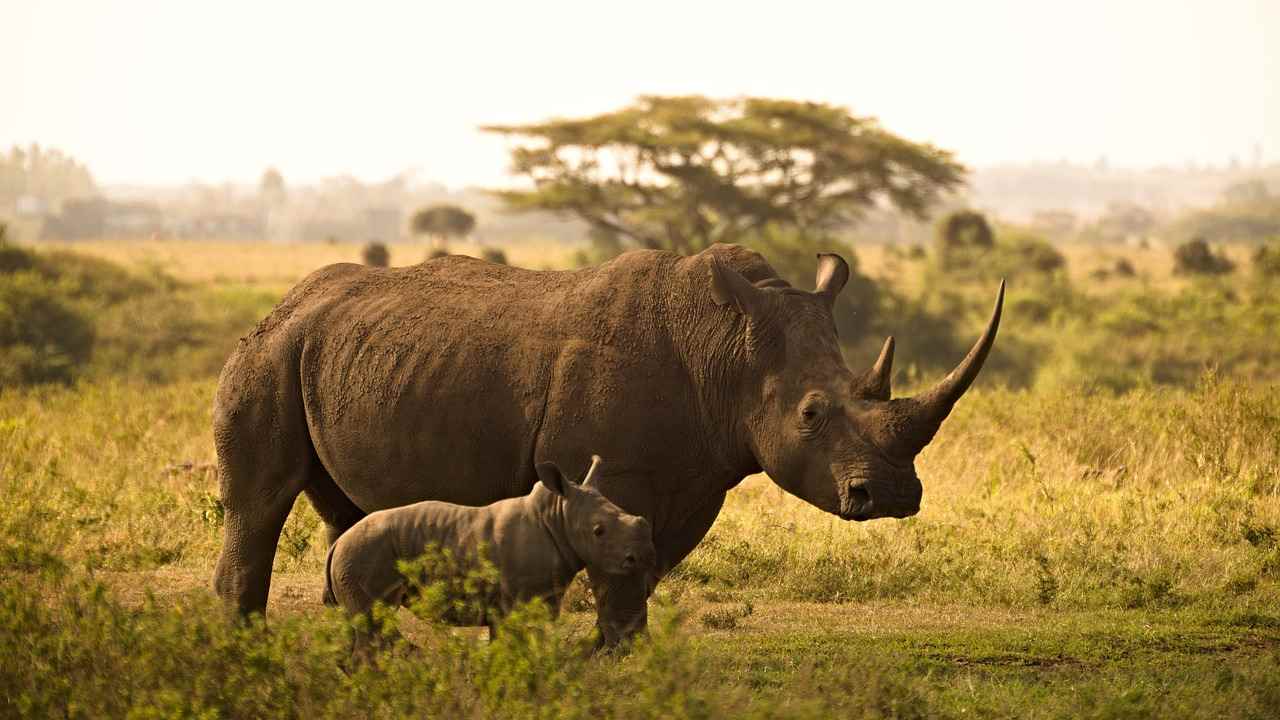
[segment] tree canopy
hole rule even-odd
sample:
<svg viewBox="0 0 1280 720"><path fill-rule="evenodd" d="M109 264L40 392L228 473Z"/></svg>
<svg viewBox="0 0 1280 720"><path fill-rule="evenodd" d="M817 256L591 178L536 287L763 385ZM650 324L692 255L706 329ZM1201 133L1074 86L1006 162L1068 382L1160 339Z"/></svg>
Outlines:
<svg viewBox="0 0 1280 720"><path fill-rule="evenodd" d="M886 204L920 217L940 194L961 184L965 170L947 150L905 140L881 128L875 120L852 115L846 108L820 103L760 98L712 99L699 96L647 96L620 110L582 119L560 119L524 125L493 125L483 129L525 140L512 149L513 172L533 180L533 188L497 192L513 210L548 210L579 217L591 225L597 236L614 238L621 243L688 253L721 241L738 241L769 226L790 227L808 236L822 235L851 222L872 205Z"/></svg>
<svg viewBox="0 0 1280 720"><path fill-rule="evenodd" d="M443 238L458 237L464 237L472 232L476 224L475 217L462 208L451 204L441 204L420 210L412 216L411 225L412 231L416 234L424 234Z"/></svg>

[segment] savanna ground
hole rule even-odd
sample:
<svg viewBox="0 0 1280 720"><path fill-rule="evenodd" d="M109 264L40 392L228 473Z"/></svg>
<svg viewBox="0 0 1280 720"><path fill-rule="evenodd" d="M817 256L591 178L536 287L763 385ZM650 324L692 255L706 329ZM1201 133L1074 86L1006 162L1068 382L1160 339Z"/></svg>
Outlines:
<svg viewBox="0 0 1280 720"><path fill-rule="evenodd" d="M1173 276L1167 250L1067 248L1068 270L1052 278L1015 278L992 364L917 462L926 489L922 512L911 520L845 524L783 493L763 477L751 477L733 492L708 538L659 588L651 604L651 633L627 654L589 657L590 599L579 587L558 624L530 608L491 646L472 634L447 632L399 613L420 650L390 652L373 664L345 666L345 624L319 603L324 548L319 519L301 498L280 539L268 629L226 624L208 589L222 526L208 422L217 368L230 347L298 277L323 263L359 258L358 246L107 243L72 247L130 269L110 281L131 288L110 302L86 299L97 265L57 281L74 302L93 302L95 347L82 371L61 382L0 386L0 712L13 716L262 717L538 716L803 717L1280 717L1280 404L1275 357L1280 302L1274 287L1240 275L1205 281ZM858 249L863 273L898 285L903 297L954 306L955 298L929 295L924 263L871 247ZM567 265L572 255L559 247L508 249L511 261L531 267ZM905 388L938 377L933 365L912 368L912 340L904 330L899 354ZM994 285L982 280L957 333L968 340ZM1090 273L1124 256L1138 269L1134 277L1102 279ZM392 245L392 265L418 261L425 248ZM851 365L870 362L867 347L849 348Z"/></svg>

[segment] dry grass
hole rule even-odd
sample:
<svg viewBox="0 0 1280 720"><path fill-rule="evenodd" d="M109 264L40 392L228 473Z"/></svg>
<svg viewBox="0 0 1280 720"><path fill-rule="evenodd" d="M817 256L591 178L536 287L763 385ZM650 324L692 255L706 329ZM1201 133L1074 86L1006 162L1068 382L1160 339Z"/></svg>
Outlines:
<svg viewBox="0 0 1280 720"><path fill-rule="evenodd" d="M180 280L196 283L227 283L260 286L283 291L309 273L328 264L343 262L361 262L362 243L312 243L282 244L224 241L191 241L111 240L98 242L68 243L41 243L42 248L69 249L136 268L157 267ZM574 248L551 242L529 242L502 248L511 264L533 268L565 268L571 265ZM427 257L430 248L426 243L406 242L389 245L392 266L417 264ZM453 243L450 252L478 257L483 249L474 243Z"/></svg>

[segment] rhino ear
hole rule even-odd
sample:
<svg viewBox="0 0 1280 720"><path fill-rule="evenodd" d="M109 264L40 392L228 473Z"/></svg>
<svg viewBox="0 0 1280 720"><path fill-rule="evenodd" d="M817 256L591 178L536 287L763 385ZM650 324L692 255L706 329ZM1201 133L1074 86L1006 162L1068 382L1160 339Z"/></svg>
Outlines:
<svg viewBox="0 0 1280 720"><path fill-rule="evenodd" d="M750 315L759 309L765 299L764 292L750 283L737 271L725 265L717 258L713 256L710 260L712 288L711 293L714 300L719 306L730 305L741 314Z"/></svg>
<svg viewBox="0 0 1280 720"><path fill-rule="evenodd" d="M847 283L850 273L849 267L846 261L838 255L830 253L819 253L817 257L818 263L815 280L815 293L821 295L826 301L829 306L834 305L836 297Z"/></svg>
<svg viewBox="0 0 1280 720"><path fill-rule="evenodd" d="M569 483L557 465L554 462L546 461L537 464L535 468L538 477L540 481L547 489L556 494L563 496Z"/></svg>

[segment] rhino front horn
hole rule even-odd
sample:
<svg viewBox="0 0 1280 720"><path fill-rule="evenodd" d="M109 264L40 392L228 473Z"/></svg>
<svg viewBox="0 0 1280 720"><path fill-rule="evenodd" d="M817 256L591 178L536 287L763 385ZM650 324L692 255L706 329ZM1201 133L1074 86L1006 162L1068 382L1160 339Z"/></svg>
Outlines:
<svg viewBox="0 0 1280 720"><path fill-rule="evenodd" d="M958 400L969 388L980 372L994 342L1000 322L1006 283L1002 280L989 321L983 333L960 364L938 383L923 393L899 402L907 404L907 436L901 439L910 455L914 456L930 442Z"/></svg>

